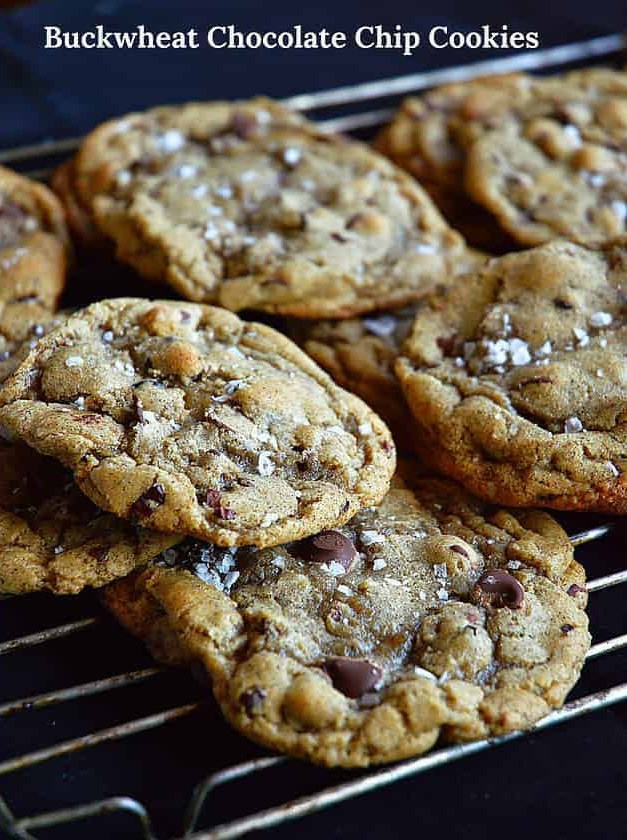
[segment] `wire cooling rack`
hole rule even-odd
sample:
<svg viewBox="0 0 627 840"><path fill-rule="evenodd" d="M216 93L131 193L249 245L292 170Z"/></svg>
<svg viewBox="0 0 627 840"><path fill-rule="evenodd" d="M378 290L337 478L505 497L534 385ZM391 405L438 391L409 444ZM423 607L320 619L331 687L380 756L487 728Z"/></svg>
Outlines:
<svg viewBox="0 0 627 840"><path fill-rule="evenodd" d="M429 770L517 739L529 733L514 733L507 736L433 750L427 755L378 770L345 774L339 784L317 785L314 791L206 828L198 827L210 821L207 812L219 793L237 783L253 784L281 766L297 763L280 756L261 755L211 773L191 790L186 813L180 819L181 830L169 835L188 840L224 840L243 836L248 832L276 827ZM388 107L362 110L363 103L381 102L438 84L469 79L480 75L526 70L549 70L567 64L609 57L622 51L627 43L622 33L591 40L463 66L436 70L288 98L285 104L302 111L315 112L330 108L350 111L321 121L326 130L351 131L376 127L391 115ZM119 745L118 762L127 761L133 748L133 738L149 732L167 741L168 729L181 720L206 711L206 704L197 702L197 692L191 691L191 702L178 703L146 716L139 716L7 758L0 758L0 793L4 790L3 782L15 774L36 772L39 766L79 755L104 744ZM118 795L28 815L13 813L8 802L0 795L0 827L9 837L32 840L43 830L122 813L134 820L133 837L155 840L150 806L130 796ZM166 678L171 684L179 678L159 666L135 668L67 687L3 701L4 684L0 685L0 733L15 721L31 720L36 731L37 714L119 692ZM68 599L56 599L53 610L61 624L2 641L2 609L0 605L0 656L28 656L33 651L46 651L56 667L69 664L55 653L56 643L82 637L102 627L104 619L88 606L89 616L68 621ZM81 138L25 146L0 153L0 163L9 164L35 177L47 177L55 160L75 150ZM580 697L541 720L531 731L538 732L627 700L627 681ZM586 544L603 546L609 537L619 547L626 523L620 521L586 527L570 537L580 553ZM593 599L627 582L627 568L590 580L587 587ZM627 649L627 632L594 644L587 655L587 662ZM25 625L37 620L37 595L20 599ZM74 714L78 721L88 717L84 705ZM189 751L199 753L198 740L191 740ZM167 696L174 692L164 689L152 693ZM205 731L202 736L210 746L212 736ZM160 760L167 766L167 745ZM334 772L328 771L325 784L334 778ZM326 771L320 771L315 782L325 778Z"/></svg>

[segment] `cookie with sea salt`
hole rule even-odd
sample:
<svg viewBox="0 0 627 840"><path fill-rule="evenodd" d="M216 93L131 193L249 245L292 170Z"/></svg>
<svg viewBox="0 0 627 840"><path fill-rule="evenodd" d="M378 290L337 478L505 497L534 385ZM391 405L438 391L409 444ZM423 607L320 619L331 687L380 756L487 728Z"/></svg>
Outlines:
<svg viewBox="0 0 627 840"><path fill-rule="evenodd" d="M359 142L321 132L314 124L268 99L236 103L194 103L128 115L100 126L86 139L73 164L69 204L115 244L117 256L149 278L170 283L183 297L236 310L251 308L300 317L345 317L418 299L449 274L452 261L463 249L463 239L448 226L421 187L379 154Z"/></svg>
<svg viewBox="0 0 627 840"><path fill-rule="evenodd" d="M68 251L68 236L63 220L63 210L55 196L47 188L0 166L0 383L6 378L14 363L12 359L24 342L32 340L41 334L44 324L49 321L65 285Z"/></svg>
<svg viewBox="0 0 627 840"><path fill-rule="evenodd" d="M466 278L462 286L443 291L421 307L395 368L414 418L421 454L430 465L455 478L481 497L499 504L547 506L562 509L627 513L627 451L626 328L627 239L603 250L593 251L562 241L492 260L484 269Z"/></svg>
<svg viewBox="0 0 627 840"><path fill-rule="evenodd" d="M266 746L325 765L362 766L400 759L424 752L438 740L468 741L527 727L561 703L577 678L589 646L584 573L562 528L546 513L498 511L471 497L449 481L414 478L411 489L399 479L378 508L361 511L348 525L294 543L258 550L244 547L233 551L190 540L166 552L157 567L115 583L104 592L105 602L127 628L147 641L154 655L173 664L199 664L207 673L224 715L242 734Z"/></svg>
<svg viewBox="0 0 627 840"><path fill-rule="evenodd" d="M39 341L0 393L0 421L35 449L59 460L72 471L80 488L98 507L156 530L192 535L226 545L245 544L272 545L342 524L362 507L378 503L388 489L395 462L394 446L388 428L361 400L341 389L291 341L265 325L244 322L226 310L195 304L118 298L86 307Z"/></svg>
<svg viewBox="0 0 627 840"><path fill-rule="evenodd" d="M55 195L44 186L0 166L0 311L9 305L32 301L53 310L64 287L68 253L68 237L62 208Z"/></svg>
<svg viewBox="0 0 627 840"><path fill-rule="evenodd" d="M48 308L33 300L29 300L21 302L9 304L3 307L0 302L0 386L6 380L42 336L62 322L64 316L50 311Z"/></svg>
<svg viewBox="0 0 627 840"><path fill-rule="evenodd" d="M43 456L21 443L10 443L0 437L0 593L18 594L46 590L59 594L75 594L87 586L100 587L148 562L175 543L179 538L143 529L98 510L77 488L70 473L54 460Z"/></svg>

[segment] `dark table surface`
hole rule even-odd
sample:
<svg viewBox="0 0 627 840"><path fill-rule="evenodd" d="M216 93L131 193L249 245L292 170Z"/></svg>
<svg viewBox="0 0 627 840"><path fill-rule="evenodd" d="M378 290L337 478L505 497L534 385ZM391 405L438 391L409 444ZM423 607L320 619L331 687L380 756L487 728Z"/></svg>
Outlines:
<svg viewBox="0 0 627 840"><path fill-rule="evenodd" d="M149 105L199 98L248 96L258 92L281 96L489 57L476 51L422 49L409 59L392 50L272 51L44 51L42 27L47 24L82 31L103 23L107 28L126 30L140 23L158 31L233 23L245 30L282 30L301 23L305 29L353 30L363 24L401 25L424 32L439 24L466 31L485 24L539 32L543 46L603 35L626 27L625 4L601 0L594 3L522 1L505 8L494 2L380 2L349 0L315 5L237 0L229 3L56 0L0 14L0 147L78 135L105 117ZM527 736L273 831L279 837L381 838L410 836L452 838L600 838L625 836L627 820L626 787L627 705L619 705L542 733ZM16 814L29 814L121 794L132 796L149 805L158 837L178 836L190 791L208 772L263 753L223 726L212 704L160 730L0 777L0 791ZM0 759L197 699L201 690L183 673L156 677L149 683L0 720ZM143 648L103 618L104 624L67 639L0 657L0 702L149 666ZM211 801L201 825L215 824L355 776L292 763L222 790ZM0 602L0 641L98 613L93 597L88 595L73 599L37 596ZM617 589L591 596L591 620L596 642L625 632L624 593ZM130 838L139 836L131 818L111 816L34 834L52 838ZM618 569L625 565L625 525L619 522L612 537L577 551L592 578ZM574 697L602 690L625 679L627 654L617 653L590 662ZM102 277L96 271L79 275L71 299L88 301L104 293ZM129 292L138 281L123 271L113 280L113 290ZM579 517L568 522L571 531L581 529L599 518Z"/></svg>

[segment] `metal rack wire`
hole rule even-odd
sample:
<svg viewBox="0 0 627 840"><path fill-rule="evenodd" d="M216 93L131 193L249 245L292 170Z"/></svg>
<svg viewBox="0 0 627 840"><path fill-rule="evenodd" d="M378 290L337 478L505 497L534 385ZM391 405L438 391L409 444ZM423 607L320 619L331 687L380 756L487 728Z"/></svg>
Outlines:
<svg viewBox="0 0 627 840"><path fill-rule="evenodd" d="M519 738L526 733L515 733L502 737L437 749L419 758L358 775L341 783L207 829L198 829L208 800L222 787L241 780L255 780L289 760L280 756L263 757L230 766L203 779L191 796L183 832L184 840L224 840L241 836L251 831L272 828L448 763ZM438 84L469 79L479 75L524 70L550 70L564 64L609 56L622 50L627 42L623 33L587 41L469 65L438 70L288 98L285 103L304 112L345 106L353 112L322 121L326 130L347 131L378 125L390 116L388 109L353 111L361 103L392 98ZM0 761L0 782L9 775L108 742L117 742L139 733L157 730L196 711L202 704L194 702L177 706ZM117 796L28 816L15 815L0 795L0 829L20 840L34 840L39 830L122 811L135 818L138 837L154 840L150 814L144 804L128 796ZM97 695L149 681L165 671L159 667L147 667L57 690L0 703L0 719ZM542 719L531 731L540 731L627 700L627 681L578 699ZM97 617L87 617L0 643L0 657L89 631L100 623ZM34 162L51 161L76 149L79 138L20 147L0 153L0 163L30 167ZM627 633L593 645L588 654L587 661L627 648ZM589 581L587 589L592 594L627 583L627 569ZM603 539L614 526L610 524L589 528L570 537L575 547ZM46 177L50 168L27 169L33 177Z"/></svg>

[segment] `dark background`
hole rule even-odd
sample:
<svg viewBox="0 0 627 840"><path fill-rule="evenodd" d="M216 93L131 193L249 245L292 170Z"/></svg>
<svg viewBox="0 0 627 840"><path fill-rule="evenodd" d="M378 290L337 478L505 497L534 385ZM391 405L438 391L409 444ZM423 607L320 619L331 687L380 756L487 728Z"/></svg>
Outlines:
<svg viewBox="0 0 627 840"><path fill-rule="evenodd" d="M606 34L627 26L624 2L565 2L471 3L338 0L317 5L282 2L141 2L68 0L34 4L0 16L0 147L78 135L107 116L151 105L197 98L249 96L258 93L281 96L484 58L480 52L422 49L409 59L393 51L209 51L44 51L41 26L48 23L82 31L103 22L108 28L129 29L142 22L154 30L205 29L211 24L234 23L243 29L282 30L300 22L306 29L352 30L361 24L401 25L424 32L438 23L468 31L483 24L540 32L543 47ZM627 707L622 705L482 753L274 831L277 837L387 838L391 837L480 838L600 838L625 836L626 800ZM208 773L262 752L228 730L211 704L194 715L157 731L58 760L0 778L0 791L16 814L30 814L119 794L134 796L149 806L159 838L179 834L190 790ZM186 674L161 676L144 685L0 720L0 759L196 699L200 691ZM107 623L63 641L0 657L0 702L150 665L141 646ZM201 825L208 826L355 776L292 763L257 779L225 788L213 797ZM0 641L94 614L93 598L56 599L39 596L0 602ZM131 818L111 816L41 833L44 838L128 838L140 836ZM623 599L619 590L591 595L592 626L596 642L625 632ZM625 565L625 527L621 524L612 538L577 552L592 578ZM601 690L625 679L627 654L617 653L589 663L574 697ZM569 521L575 531L596 520L584 517ZM85 288L85 297L98 290Z"/></svg>

